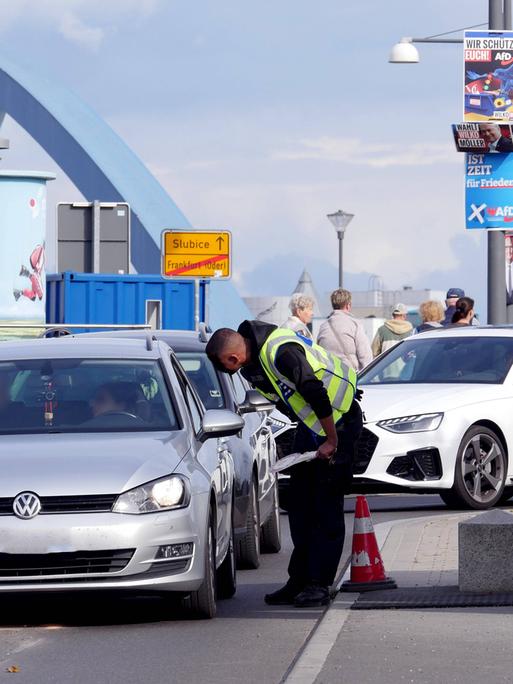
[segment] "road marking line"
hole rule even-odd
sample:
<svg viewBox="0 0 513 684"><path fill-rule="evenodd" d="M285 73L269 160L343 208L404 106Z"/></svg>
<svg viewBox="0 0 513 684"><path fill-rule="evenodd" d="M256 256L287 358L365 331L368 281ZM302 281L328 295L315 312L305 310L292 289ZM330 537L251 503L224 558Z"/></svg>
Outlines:
<svg viewBox="0 0 513 684"><path fill-rule="evenodd" d="M283 681L284 684L312 684L316 679L328 657L331 650L350 613L351 606L360 594L348 594L334 603L326 612L314 630L303 651Z"/></svg>
<svg viewBox="0 0 513 684"><path fill-rule="evenodd" d="M0 658L0 665L5 664L11 662L14 656L18 655L26 650L36 646L45 641L45 638L38 638L31 640L27 643L22 644L10 651L8 655L3 658Z"/></svg>

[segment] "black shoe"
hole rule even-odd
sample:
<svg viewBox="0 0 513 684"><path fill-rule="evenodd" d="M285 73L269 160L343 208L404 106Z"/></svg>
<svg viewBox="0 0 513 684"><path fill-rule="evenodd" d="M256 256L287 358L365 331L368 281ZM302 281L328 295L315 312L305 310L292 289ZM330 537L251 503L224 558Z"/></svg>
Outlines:
<svg viewBox="0 0 513 684"><path fill-rule="evenodd" d="M294 604L297 607L320 607L328 604L330 600L330 596L328 588L324 586L313 584L309 585L295 597Z"/></svg>
<svg viewBox="0 0 513 684"><path fill-rule="evenodd" d="M264 595L264 601L269 605L294 605L295 598L299 593L300 590L288 583L286 585L274 592Z"/></svg>

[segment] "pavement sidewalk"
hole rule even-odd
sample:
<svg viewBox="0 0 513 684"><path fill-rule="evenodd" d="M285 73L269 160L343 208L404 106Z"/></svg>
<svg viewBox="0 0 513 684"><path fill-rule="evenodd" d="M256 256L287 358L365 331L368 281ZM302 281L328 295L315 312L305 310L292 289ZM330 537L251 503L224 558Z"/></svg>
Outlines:
<svg viewBox="0 0 513 684"><path fill-rule="evenodd" d="M511 663L511 634L513 630L513 608L464 608L351 611L350 607L357 598L358 594L338 594L285 680L286 684L398 684L405 682L420 684L480 683L486 680L493 682L513 682L513 669ZM417 518L375 525L376 533L387 574L395 579L399 587L454 586L458 584L458 523L480 513L473 511L426 518Z"/></svg>

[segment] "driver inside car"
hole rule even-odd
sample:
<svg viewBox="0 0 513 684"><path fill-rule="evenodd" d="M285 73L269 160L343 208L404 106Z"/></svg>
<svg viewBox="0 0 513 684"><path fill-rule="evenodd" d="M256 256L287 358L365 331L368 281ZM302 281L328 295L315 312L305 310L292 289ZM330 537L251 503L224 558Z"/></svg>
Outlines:
<svg viewBox="0 0 513 684"><path fill-rule="evenodd" d="M134 414L135 410L136 398L135 393L126 387L132 383L117 383L113 382L100 385L91 401L91 408L93 417L95 418L102 415L112 413L127 413Z"/></svg>

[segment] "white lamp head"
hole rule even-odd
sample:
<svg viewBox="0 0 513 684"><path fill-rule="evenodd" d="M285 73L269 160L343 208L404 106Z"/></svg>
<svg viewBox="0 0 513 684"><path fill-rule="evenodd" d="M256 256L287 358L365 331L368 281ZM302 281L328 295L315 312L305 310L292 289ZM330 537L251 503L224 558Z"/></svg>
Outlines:
<svg viewBox="0 0 513 684"><path fill-rule="evenodd" d="M350 222L353 219L354 215L343 211L339 209L337 212L327 215L327 217L335 228L338 233L343 233Z"/></svg>
<svg viewBox="0 0 513 684"><path fill-rule="evenodd" d="M389 58L389 63L403 63L401 64L415 63L419 63L419 54L417 49L412 42L412 38L407 37L403 37L400 41L393 46Z"/></svg>

